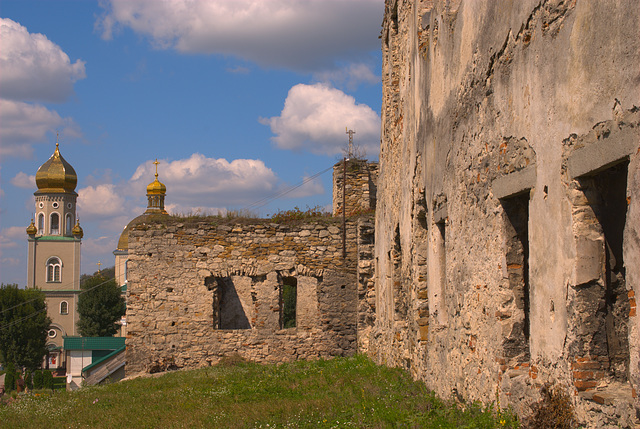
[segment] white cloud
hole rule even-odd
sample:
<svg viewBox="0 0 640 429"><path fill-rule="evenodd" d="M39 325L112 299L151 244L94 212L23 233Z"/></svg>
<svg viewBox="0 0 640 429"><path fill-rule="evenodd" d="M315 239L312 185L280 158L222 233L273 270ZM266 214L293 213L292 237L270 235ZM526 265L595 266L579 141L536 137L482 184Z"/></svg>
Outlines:
<svg viewBox="0 0 640 429"><path fill-rule="evenodd" d="M73 92L73 83L86 77L84 62L79 60L72 64L68 56L59 46L48 40L46 36L41 34L31 34L25 27L10 19L0 18L0 75L0 95L3 99L60 102L66 100Z"/></svg>
<svg viewBox="0 0 640 429"><path fill-rule="evenodd" d="M85 273L92 273L98 270L99 266L96 263L101 262L100 268L103 269L114 265L114 257L112 253L116 248L119 235L115 236L102 236L95 238L89 237L85 237L82 242L82 247L81 270Z"/></svg>
<svg viewBox="0 0 640 429"><path fill-rule="evenodd" d="M96 217L104 217L116 215L122 213L124 205L124 199L116 189L114 184L103 184L95 186L89 186L78 191L78 202L79 214L83 216Z"/></svg>
<svg viewBox="0 0 640 429"><path fill-rule="evenodd" d="M46 141L46 134L57 129L61 129L61 135L69 137L80 137L80 130L71 118L62 118L57 112L52 111L41 105L0 99L0 118L2 118L2 125L0 129L0 140L2 144L0 148L0 156L14 156L29 157L32 152L31 144Z"/></svg>
<svg viewBox="0 0 640 429"><path fill-rule="evenodd" d="M14 226L15 227L3 228L0 232L0 263L14 265L14 261L21 255L17 255L16 253L19 247L17 240L23 239L25 243L27 238L26 231L26 227Z"/></svg>
<svg viewBox="0 0 640 429"><path fill-rule="evenodd" d="M354 60L368 52L379 48L378 37L384 9L384 2L380 0L230 0L205 1L181 0L166 1L149 0L111 0L100 3L106 12L95 24L104 39L110 39L119 28L128 27L140 34L148 36L154 45L163 49L175 49L180 52L231 55L252 61L264 66L289 68L305 71L332 68L336 60Z"/></svg>
<svg viewBox="0 0 640 429"><path fill-rule="evenodd" d="M23 172L19 172L15 177L11 179L11 183L15 186L20 188L31 189L36 189L35 175L28 175Z"/></svg>
<svg viewBox="0 0 640 429"><path fill-rule="evenodd" d="M22 259L14 258L2 258L0 261L3 265L4 264L12 266L18 266L22 263Z"/></svg>
<svg viewBox="0 0 640 429"><path fill-rule="evenodd" d="M379 84L381 81L381 77L376 75L371 69L369 65L362 63L353 63L340 69L320 71L313 74L314 79L317 81L327 83L332 83L337 86L345 86L354 91L361 83L374 84Z"/></svg>
<svg viewBox="0 0 640 429"><path fill-rule="evenodd" d="M323 184L319 178L312 179L308 176L304 176L300 186L294 189L290 192L286 193L286 198L300 198L322 194L324 194L325 190Z"/></svg>
<svg viewBox="0 0 640 429"><path fill-rule="evenodd" d="M250 159L238 159L230 162L224 159L209 158L195 152L190 158L168 162L161 160L158 168L159 180L167 186L167 201L186 211L194 211L199 208L203 210L217 210L222 207L247 204L262 196L275 191L278 180L276 176L270 168L266 167L263 161ZM131 189L139 194L145 195L145 186L154 180L155 167L150 160L138 167L131 179Z"/></svg>
<svg viewBox="0 0 640 429"><path fill-rule="evenodd" d="M5 228L2 231L2 237L6 237L12 239L26 238L26 226L22 227L23 226L15 226L11 227Z"/></svg>
<svg viewBox="0 0 640 429"><path fill-rule="evenodd" d="M370 156L376 156L379 150L380 118L369 106L355 103L355 98L325 84L316 84L312 85L298 84L290 89L280 116L260 119L261 123L270 126L272 131L276 136L271 139L280 149L307 150L316 154L334 155L342 153L348 141L345 131L346 127L357 132L353 141Z"/></svg>
<svg viewBox="0 0 640 429"><path fill-rule="evenodd" d="M234 74L243 74L245 75L250 73L250 69L246 67L242 66L236 66L234 67L230 67L225 70L228 72Z"/></svg>

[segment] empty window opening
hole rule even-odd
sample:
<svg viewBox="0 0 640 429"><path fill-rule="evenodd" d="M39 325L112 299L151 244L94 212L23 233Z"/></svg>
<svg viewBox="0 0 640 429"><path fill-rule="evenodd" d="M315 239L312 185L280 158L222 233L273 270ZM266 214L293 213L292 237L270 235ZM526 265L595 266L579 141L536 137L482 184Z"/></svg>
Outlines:
<svg viewBox="0 0 640 429"><path fill-rule="evenodd" d="M50 223L50 234L53 235L58 235L60 231L60 221L59 216L56 212L51 214Z"/></svg>
<svg viewBox="0 0 640 429"><path fill-rule="evenodd" d="M436 223L432 234L434 258L431 267L429 286L429 301L433 303L430 307L430 311L436 318L437 323L441 325L445 325L447 321L447 317L445 309L446 300L445 302L446 278L446 228L446 220Z"/></svg>
<svg viewBox="0 0 640 429"><path fill-rule="evenodd" d="M282 310L281 315L281 327L286 329L296 327L296 318L297 296L297 279L294 277L282 277L282 291L281 306Z"/></svg>
<svg viewBox="0 0 640 429"><path fill-rule="evenodd" d="M46 270L46 276L47 282L61 282L61 263L60 259L56 257L52 257L47 261Z"/></svg>
<svg viewBox="0 0 640 429"><path fill-rule="evenodd" d="M396 225L394 236L394 245L393 250L391 253L391 259L393 272L392 276L395 317L396 320L401 320L405 318L407 314L407 298L402 275L402 252L399 225Z"/></svg>
<svg viewBox="0 0 640 429"><path fill-rule="evenodd" d="M503 340L503 352L505 357L510 359L515 358L520 362L527 362L530 357L529 339L530 333L530 297L529 274L529 247L528 232L529 210L529 194L525 193L501 200L505 214L506 256L508 279L508 286L513 294L515 306L511 313L512 326L510 332Z"/></svg>
<svg viewBox="0 0 640 429"><path fill-rule="evenodd" d="M627 381L629 368L628 316L630 308L626 286L623 249L623 234L625 225L627 204L626 196L628 161L603 171L593 177L594 186L598 196L593 204L594 212L602 228L605 246L605 270L604 274L605 292L605 327L610 375L621 381Z"/></svg>
<svg viewBox="0 0 640 429"><path fill-rule="evenodd" d="M210 276L205 278L205 286L213 293L212 312L212 324L214 329L250 329L251 326L237 292L232 277L220 277Z"/></svg>
<svg viewBox="0 0 640 429"><path fill-rule="evenodd" d="M38 234L42 235L44 232L44 223L45 217L43 213L40 213L38 216Z"/></svg>
<svg viewBox="0 0 640 429"><path fill-rule="evenodd" d="M576 296L577 306L589 315L581 318L579 314L574 317L576 328L580 332L575 349L576 357L589 356L599 363L600 371L616 381L625 382L629 380L630 357L628 323L630 307L626 285L623 248L623 233L626 220L627 204L626 197L628 162L623 162L596 174L580 178L579 184L587 202L585 206L574 208L574 221L580 232L578 237L579 263L591 265L591 270L594 274L586 278L586 283L576 285ZM590 247L582 243L591 243ZM582 216L577 218L576 212Z"/></svg>
<svg viewBox="0 0 640 429"><path fill-rule="evenodd" d="M65 235L72 235L72 229L73 227L72 222L72 218L71 214L67 214L65 220L66 218L65 225Z"/></svg>

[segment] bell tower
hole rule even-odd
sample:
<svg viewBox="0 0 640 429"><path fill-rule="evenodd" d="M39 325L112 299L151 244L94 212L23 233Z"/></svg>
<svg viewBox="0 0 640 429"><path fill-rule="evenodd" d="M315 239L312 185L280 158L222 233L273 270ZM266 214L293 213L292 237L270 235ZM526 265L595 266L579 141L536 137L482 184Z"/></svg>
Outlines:
<svg viewBox="0 0 640 429"><path fill-rule="evenodd" d="M76 202L78 194L74 191L78 182L75 170L61 155L57 141L54 153L36 172L35 215L26 231L28 236L28 266L27 287L33 288L37 287L45 293L48 314L52 321L49 333L48 347L52 349L63 346L62 336L77 335L76 324L78 320L77 301L80 290L80 248L83 235L76 213Z"/></svg>

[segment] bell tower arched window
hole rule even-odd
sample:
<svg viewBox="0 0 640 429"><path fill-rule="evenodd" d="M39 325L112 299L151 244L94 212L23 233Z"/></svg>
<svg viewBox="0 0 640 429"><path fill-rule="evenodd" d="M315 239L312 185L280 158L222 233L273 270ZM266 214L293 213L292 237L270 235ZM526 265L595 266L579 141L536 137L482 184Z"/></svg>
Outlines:
<svg viewBox="0 0 640 429"><path fill-rule="evenodd" d="M63 301L61 302L60 303L60 314L64 315L68 314L68 303L67 301Z"/></svg>
<svg viewBox="0 0 640 429"><path fill-rule="evenodd" d="M61 267L62 265L60 259L56 257L52 257L47 261L46 270L46 276L47 282L61 282Z"/></svg>
<svg viewBox="0 0 640 429"><path fill-rule="evenodd" d="M71 214L67 214L66 216L65 223L65 228L64 235L70 235L72 234L73 222Z"/></svg>
<svg viewBox="0 0 640 429"><path fill-rule="evenodd" d="M38 216L38 227L37 225L38 233L40 235L44 234L44 225L45 217L43 213L40 213Z"/></svg>
<svg viewBox="0 0 640 429"><path fill-rule="evenodd" d="M50 234L53 235L59 235L60 231L60 218L58 213L52 213L50 219Z"/></svg>

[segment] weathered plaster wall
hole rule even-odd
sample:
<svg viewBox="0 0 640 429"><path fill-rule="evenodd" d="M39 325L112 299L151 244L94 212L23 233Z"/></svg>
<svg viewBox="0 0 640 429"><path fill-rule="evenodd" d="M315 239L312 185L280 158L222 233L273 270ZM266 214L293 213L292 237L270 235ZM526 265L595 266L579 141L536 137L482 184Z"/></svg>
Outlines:
<svg viewBox="0 0 640 429"><path fill-rule="evenodd" d="M194 224L186 224L171 220L167 223L138 226L129 233L129 271L127 321L127 372L156 371L172 367L195 367L216 363L221 357L235 353L253 361L276 362L354 354L356 349L357 299L356 270L357 245L355 223L347 223L347 258L343 258L341 219L324 218L316 222L283 225L256 220L241 224L217 225L203 220ZM293 276L297 281L296 328L282 329L282 280Z"/></svg>
<svg viewBox="0 0 640 429"><path fill-rule="evenodd" d="M378 361L406 367L445 397L455 393L470 400L499 400L524 413L543 383L558 383L572 396L579 420L593 428L618 423L625 427L633 426L639 377L638 319L634 310L640 282L639 114L640 98L640 7L632 0L591 1L581 0L465 1L387 0L382 34L383 70L382 138L375 231L375 325L368 340L359 340ZM617 286L615 299L610 296L609 259L607 228L599 217L609 197L604 185L619 188L627 207L617 204L615 225L623 225L624 286ZM626 347L627 364L614 363L613 353L582 341L587 333L611 338L615 334L621 350ZM622 170L611 180L597 174L609 167ZM587 323L588 312L597 313L599 322ZM626 333L611 327L626 324Z"/></svg>

